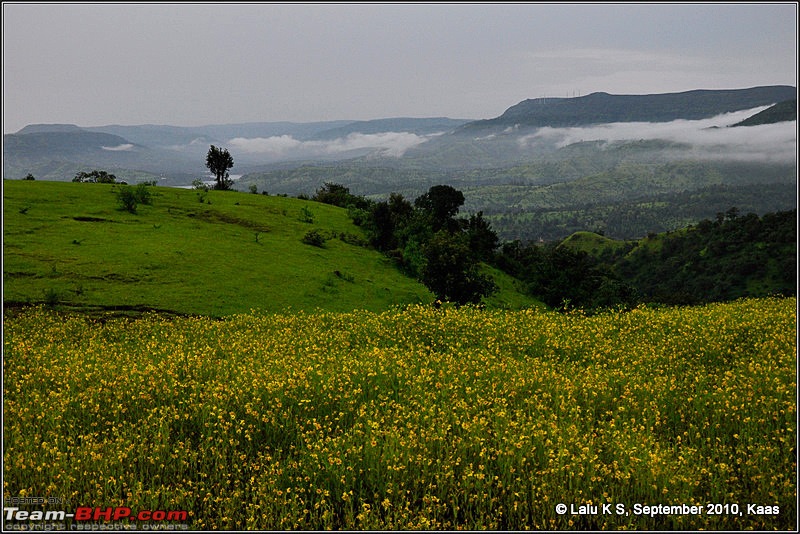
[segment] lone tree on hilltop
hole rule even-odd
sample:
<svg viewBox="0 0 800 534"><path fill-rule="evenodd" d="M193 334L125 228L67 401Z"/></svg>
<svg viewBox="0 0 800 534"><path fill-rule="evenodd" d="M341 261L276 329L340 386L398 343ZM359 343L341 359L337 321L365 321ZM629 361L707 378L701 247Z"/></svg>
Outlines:
<svg viewBox="0 0 800 534"><path fill-rule="evenodd" d="M228 170L234 165L233 159L227 149L218 148L213 145L211 145L206 157L206 166L215 177L216 183L214 188L218 190L227 190L231 188L232 182L229 178Z"/></svg>

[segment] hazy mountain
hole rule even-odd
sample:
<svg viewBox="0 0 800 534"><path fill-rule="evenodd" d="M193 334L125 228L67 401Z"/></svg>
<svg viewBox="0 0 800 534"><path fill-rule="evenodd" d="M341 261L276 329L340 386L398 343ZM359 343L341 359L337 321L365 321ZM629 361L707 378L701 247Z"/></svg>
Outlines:
<svg viewBox="0 0 800 534"><path fill-rule="evenodd" d="M234 157L236 174L245 173L257 167L289 161L334 161L368 155L373 153L399 157L408 147L424 142L428 136L441 134L465 123L468 119L430 118L390 118L370 121L339 120L307 123L269 122L213 125L194 127L162 125L112 125L93 127L58 124L29 125L14 134L4 135L3 172L5 178L21 178L30 172L41 179L68 180L74 175L72 169L104 167L122 177L130 174L148 173L159 176L165 184L187 183L205 174L205 156L211 144L228 147ZM71 175L62 175L66 169Z"/></svg>
<svg viewBox="0 0 800 534"><path fill-rule="evenodd" d="M76 172L103 169L116 175L121 179L131 179L135 178L152 179L166 173L180 173L193 170L193 162L181 153L160 148L151 148L115 134L89 130L67 125L37 125L33 127L27 127L16 134L3 135L3 178L20 178L29 173L40 179L59 180L71 180Z"/></svg>
<svg viewBox="0 0 800 534"><path fill-rule="evenodd" d="M662 140L683 145L682 157L701 158L708 154L706 145L715 145L736 154L745 140L732 141L733 136L720 133L717 141L700 132L732 125L732 118L745 119L777 103L796 96L796 89L787 85L736 90L701 90L678 93L647 95L615 95L596 93L582 97L525 100L511 107L499 117L467 123L448 134L436 137L408 149L399 164L407 168L460 170L518 165L550 157L570 144L592 141L613 142L647 140ZM774 141L766 137L760 138L747 139L759 146ZM651 155L662 159L664 151Z"/></svg>
<svg viewBox="0 0 800 534"><path fill-rule="evenodd" d="M705 111L685 114L700 119L646 120L658 118L658 113L636 115L636 120L597 124L534 127L510 126L472 129L467 125L408 148L400 158L377 157L373 154L345 161L266 168L241 177L241 188L252 186L271 193L312 194L325 182L341 183L357 194L384 199L393 191L411 200L436 184L447 183L465 192L465 210L474 213L482 210L503 239L560 239L579 229L600 229L616 237L638 237L652 231L665 231L680 228L734 207L760 214L796 207L797 159L796 111L763 99L766 92L777 99L786 92L782 88L775 92L759 90L719 94L726 107L709 108L708 94L700 91ZM760 125L749 128L729 127L749 122L754 116ZM691 92L680 106L696 101L698 94ZM681 99L669 98L675 105Z"/></svg>
<svg viewBox="0 0 800 534"><path fill-rule="evenodd" d="M139 125L131 126L115 125L84 128L85 130L112 133L126 138L134 142L153 147L176 147L201 142L207 145L211 143L219 145L238 137L253 138L289 135L299 139L310 138L326 130L349 124L353 121L326 121L307 123L277 122L260 122L210 125L195 127L186 127L163 125Z"/></svg>
<svg viewBox="0 0 800 534"><path fill-rule="evenodd" d="M622 122L666 122L679 119L692 120L707 118L725 113L769 105L795 98L797 91L793 86L767 86L733 90L695 90L686 92L642 95L615 95L599 92L576 98L541 98L525 100L507 109L501 116L491 119L471 122L461 128L466 131L490 127L503 128L518 126L529 127L560 127Z"/></svg>
<svg viewBox="0 0 800 534"><path fill-rule="evenodd" d="M58 126L54 131L47 131L42 127L34 127L29 129L32 133L4 135L3 153L4 178L12 178L19 174L23 176L29 172L42 175L41 171L44 165L54 170L59 168L59 164L69 163L78 164L85 162L93 166L107 169L130 168L136 169L142 160L148 157L149 149L116 135ZM72 178L72 176L65 176L61 179Z"/></svg>

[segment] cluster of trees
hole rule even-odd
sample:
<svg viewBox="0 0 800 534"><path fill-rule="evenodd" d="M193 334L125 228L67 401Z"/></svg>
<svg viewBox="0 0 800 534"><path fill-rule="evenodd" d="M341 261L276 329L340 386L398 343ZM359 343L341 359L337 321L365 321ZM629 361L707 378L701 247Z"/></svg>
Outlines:
<svg viewBox="0 0 800 534"><path fill-rule="evenodd" d="M524 245L519 241L503 243L496 255L496 266L524 283L528 293L539 298L549 306L558 309L581 308L589 311L604 308L633 306L638 300L638 294L635 288L613 273L611 269L602 265L593 257L583 251L574 251L557 243Z"/></svg>
<svg viewBox="0 0 800 534"><path fill-rule="evenodd" d="M741 217L735 207L717 215L715 220L706 219L683 230L649 235L648 239L630 243L621 247L609 247L595 254L573 250L556 242L524 246L518 241L504 243L495 255L496 266L526 283L529 293L541 299L552 308L579 307L589 310L611 307L628 307L641 302L674 305L687 305L773 295L795 295L797 288L797 209L766 214L759 218L754 212Z"/></svg>
<svg viewBox="0 0 800 534"><path fill-rule="evenodd" d="M411 275L417 277L441 300L459 304L478 303L497 289L493 279L481 272L481 263L493 265L524 282L528 293L542 300L551 307L563 309L573 307L588 309L632 304L635 300L635 291L585 254L554 245L523 245L519 240L499 245L499 238L481 212L467 217L457 217L460 208L464 203L463 193L448 185L435 185L412 202L393 192L386 201L376 202L351 194L349 189L339 184L326 183L311 199L317 201L348 208L352 219L367 232L371 245L393 258Z"/></svg>
<svg viewBox="0 0 800 534"><path fill-rule="evenodd" d="M393 258L412 276L416 277L434 293L438 300L462 304L476 304L496 290L496 285L491 278L481 272L481 262L491 262L498 241L497 236L480 213L467 218L457 217L459 209L464 203L464 195L449 185L437 185L411 202L395 192L386 201L376 202L351 194L347 188L339 184L326 183L313 195L312 200L348 208L353 221L364 228L372 246Z"/></svg>
<svg viewBox="0 0 800 534"><path fill-rule="evenodd" d="M77 173L73 179L72 182L89 183L103 183L112 184L117 183L117 179L115 175L111 174L104 170L92 170L94 171L86 172L82 171Z"/></svg>

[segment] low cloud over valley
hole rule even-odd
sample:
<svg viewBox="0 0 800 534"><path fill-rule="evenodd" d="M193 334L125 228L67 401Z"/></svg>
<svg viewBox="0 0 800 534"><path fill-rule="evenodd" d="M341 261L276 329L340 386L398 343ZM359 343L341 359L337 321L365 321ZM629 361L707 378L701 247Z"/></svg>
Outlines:
<svg viewBox="0 0 800 534"><path fill-rule="evenodd" d="M229 145L232 151L253 155L262 155L266 157L282 159L292 159L312 157L321 157L345 153L358 150L372 149L378 151L382 156L397 157L402 157L407 150L426 142L433 136L429 135L423 136L408 132L383 132L374 134L352 133L346 136L330 140L299 140L290 135L273 136L264 138L250 138L238 137L230 140Z"/></svg>
<svg viewBox="0 0 800 534"><path fill-rule="evenodd" d="M133 149L134 145L130 143L125 143L127 144L122 144L115 146L104 146L100 147L104 150L111 151L129 151Z"/></svg>
<svg viewBox="0 0 800 534"><path fill-rule="evenodd" d="M561 148L578 142L603 141L610 143L643 140L662 140L686 145L688 151L676 151L676 155L682 158L771 162L778 163L796 163L797 145L797 121L790 121L754 126L732 126L768 107L768 106L725 114L702 120L678 120L660 123L644 122L620 122L581 127L544 127L531 134L522 136L517 140L522 149L531 149L545 145Z"/></svg>

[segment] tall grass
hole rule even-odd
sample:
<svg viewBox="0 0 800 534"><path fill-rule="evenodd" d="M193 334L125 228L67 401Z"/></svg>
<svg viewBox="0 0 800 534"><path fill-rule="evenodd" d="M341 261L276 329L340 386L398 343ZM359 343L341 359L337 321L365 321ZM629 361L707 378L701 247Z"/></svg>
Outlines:
<svg viewBox="0 0 800 534"><path fill-rule="evenodd" d="M590 316L544 312L413 307L380 313L242 314L223 320L150 316L100 321L35 308L5 319L4 362L4 497L30 495L63 497L66 509L82 506L126 506L134 509L189 510L192 529L796 529L796 300L761 299L691 308L640 309ZM559 515L558 504L622 504L630 514ZM701 505L704 514L651 516L632 513L635 505ZM706 515L706 504L739 504L742 515ZM747 504L779 506L778 514L748 515Z"/></svg>

